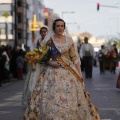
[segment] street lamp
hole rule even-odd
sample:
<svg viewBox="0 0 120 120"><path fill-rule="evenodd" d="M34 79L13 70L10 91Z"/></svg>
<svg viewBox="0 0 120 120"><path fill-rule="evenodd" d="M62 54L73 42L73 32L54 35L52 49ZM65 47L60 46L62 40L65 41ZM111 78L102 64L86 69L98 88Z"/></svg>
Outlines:
<svg viewBox="0 0 120 120"><path fill-rule="evenodd" d="M68 22L65 24L69 25L73 25L71 24L76 25L77 25L78 33L80 29L80 26L78 25L79 24L75 22L71 23L68 23Z"/></svg>
<svg viewBox="0 0 120 120"><path fill-rule="evenodd" d="M64 11L62 13L62 20L63 18L63 14L70 14L68 13L72 14L76 12L72 11L70 12Z"/></svg>
<svg viewBox="0 0 120 120"><path fill-rule="evenodd" d="M66 23L67 25L72 24L78 24L76 22L74 23L67 23L69 22Z"/></svg>

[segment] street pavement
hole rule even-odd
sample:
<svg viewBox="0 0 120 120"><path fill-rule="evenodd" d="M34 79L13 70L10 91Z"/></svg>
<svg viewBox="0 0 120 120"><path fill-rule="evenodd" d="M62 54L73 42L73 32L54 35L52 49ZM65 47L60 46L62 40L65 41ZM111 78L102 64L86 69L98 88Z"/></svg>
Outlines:
<svg viewBox="0 0 120 120"><path fill-rule="evenodd" d="M102 120L120 120L120 89L117 89L116 86L116 82L119 70L118 67L116 73L116 74L111 73L108 71L105 72L105 74L101 74L99 73L99 69L98 67L94 67L93 70L93 77L91 78L84 78L84 80L86 88L90 94L92 103L97 106ZM0 120L23 120L23 118L25 107L21 105L21 98L24 84L25 80L21 80L11 79L10 82L6 83L3 84L1 88L0 86ZM84 71L83 73L83 78L84 76Z"/></svg>
<svg viewBox="0 0 120 120"><path fill-rule="evenodd" d="M93 77L92 79L88 78L90 79L84 79L85 84L87 89L90 94L92 103L98 107L99 113L100 115L103 120L120 120L120 89L117 89L116 87L116 83L119 71L119 70L117 67L116 74L111 73L110 71L106 70L105 74L101 74L99 73L99 69L97 66L95 69L94 67L93 73ZM83 75L84 77L84 72Z"/></svg>

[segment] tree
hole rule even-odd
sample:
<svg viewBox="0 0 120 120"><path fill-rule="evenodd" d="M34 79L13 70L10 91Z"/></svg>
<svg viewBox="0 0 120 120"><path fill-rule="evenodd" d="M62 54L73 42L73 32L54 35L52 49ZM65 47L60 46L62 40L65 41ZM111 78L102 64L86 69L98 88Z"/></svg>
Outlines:
<svg viewBox="0 0 120 120"><path fill-rule="evenodd" d="M111 42L116 44L117 49L120 51L120 39L118 38L113 38L112 37Z"/></svg>

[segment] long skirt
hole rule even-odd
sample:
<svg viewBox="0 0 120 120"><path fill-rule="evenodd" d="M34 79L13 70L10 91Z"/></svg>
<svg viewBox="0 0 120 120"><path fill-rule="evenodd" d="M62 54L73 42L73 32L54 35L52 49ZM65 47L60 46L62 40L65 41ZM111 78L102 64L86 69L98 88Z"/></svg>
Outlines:
<svg viewBox="0 0 120 120"><path fill-rule="evenodd" d="M31 98L27 107L25 111L24 120L100 120L100 118L97 109L91 102L88 96L90 96L85 92L87 92L78 79L70 72L62 67L59 68L59 69L58 69L50 66L46 67L40 75L38 82L37 80L36 86L32 94ZM72 68L73 66L75 70L75 68L73 65Z"/></svg>
<svg viewBox="0 0 120 120"><path fill-rule="evenodd" d="M41 73L43 71L44 65L42 64L37 63L35 67L35 68L34 72L30 67L29 69L29 73L28 71L27 77L25 81L23 92L22 97L22 105L23 105L27 106L28 104L28 102L35 87Z"/></svg>

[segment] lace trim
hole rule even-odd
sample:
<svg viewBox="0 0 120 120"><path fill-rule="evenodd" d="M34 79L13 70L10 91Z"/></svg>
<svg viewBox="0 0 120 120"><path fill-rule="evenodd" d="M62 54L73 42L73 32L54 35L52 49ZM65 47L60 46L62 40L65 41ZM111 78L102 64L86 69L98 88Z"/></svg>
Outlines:
<svg viewBox="0 0 120 120"><path fill-rule="evenodd" d="M65 36L66 40L66 43L65 44L61 44L55 43L56 46L59 51L64 52L69 49L72 44L74 43L71 37ZM52 36L53 42L55 38L53 37L55 36Z"/></svg>

